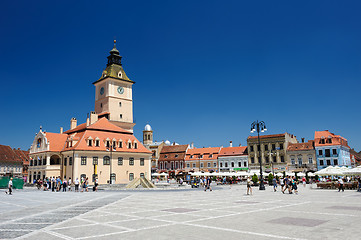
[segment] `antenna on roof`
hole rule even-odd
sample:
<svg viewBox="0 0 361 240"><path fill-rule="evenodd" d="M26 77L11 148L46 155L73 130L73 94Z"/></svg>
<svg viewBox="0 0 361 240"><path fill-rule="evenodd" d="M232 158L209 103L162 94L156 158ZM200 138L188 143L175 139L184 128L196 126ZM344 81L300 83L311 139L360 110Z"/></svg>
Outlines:
<svg viewBox="0 0 361 240"><path fill-rule="evenodd" d="M42 130L42 126L40 124L40 130Z"/></svg>

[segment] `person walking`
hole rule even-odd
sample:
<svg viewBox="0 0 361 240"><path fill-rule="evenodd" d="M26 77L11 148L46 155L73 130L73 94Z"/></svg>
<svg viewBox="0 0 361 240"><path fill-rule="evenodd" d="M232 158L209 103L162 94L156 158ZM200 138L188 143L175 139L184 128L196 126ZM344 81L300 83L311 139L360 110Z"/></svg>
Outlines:
<svg viewBox="0 0 361 240"><path fill-rule="evenodd" d="M74 182L75 188L75 192L79 192L79 180L77 177L76 180Z"/></svg>
<svg viewBox="0 0 361 240"><path fill-rule="evenodd" d="M361 179L359 176L358 179L358 187L357 191L360 192L361 192Z"/></svg>
<svg viewBox="0 0 361 240"><path fill-rule="evenodd" d="M66 192L67 188L67 182L65 178L62 185L63 185L63 192Z"/></svg>
<svg viewBox="0 0 361 240"><path fill-rule="evenodd" d="M6 194L12 195L12 193L13 181L12 183L13 178L11 177L8 183L8 191L6 191Z"/></svg>
<svg viewBox="0 0 361 240"><path fill-rule="evenodd" d="M67 183L68 185L68 191L72 191L71 187L72 181L70 177L69 178L69 179Z"/></svg>
<svg viewBox="0 0 361 240"><path fill-rule="evenodd" d="M51 183L52 187L50 188L52 188L52 192L54 192L56 187L55 184L56 186L56 179L54 175L51 179Z"/></svg>
<svg viewBox="0 0 361 240"><path fill-rule="evenodd" d="M249 176L247 179L247 195L249 195L249 191L252 196L252 182Z"/></svg>
<svg viewBox="0 0 361 240"><path fill-rule="evenodd" d="M304 176L302 179L303 186L306 187L306 178Z"/></svg>
<svg viewBox="0 0 361 240"><path fill-rule="evenodd" d="M297 186L297 182L295 177L293 177L292 182L292 189L293 189L295 194L298 194Z"/></svg>
<svg viewBox="0 0 361 240"><path fill-rule="evenodd" d="M273 183L273 187L275 193L277 190L277 179L274 177L272 181Z"/></svg>
<svg viewBox="0 0 361 240"><path fill-rule="evenodd" d="M212 181L210 177L207 177L205 180L205 190L204 191L206 191L207 189L211 189L209 190L212 191L211 184Z"/></svg>
<svg viewBox="0 0 361 240"><path fill-rule="evenodd" d="M279 181L281 188L282 193L283 192L284 186L284 180L282 176L279 180Z"/></svg>
<svg viewBox="0 0 361 240"><path fill-rule="evenodd" d="M344 182L342 178L341 177L338 179L339 187L338 191L339 193L342 189L342 192L344 192Z"/></svg>

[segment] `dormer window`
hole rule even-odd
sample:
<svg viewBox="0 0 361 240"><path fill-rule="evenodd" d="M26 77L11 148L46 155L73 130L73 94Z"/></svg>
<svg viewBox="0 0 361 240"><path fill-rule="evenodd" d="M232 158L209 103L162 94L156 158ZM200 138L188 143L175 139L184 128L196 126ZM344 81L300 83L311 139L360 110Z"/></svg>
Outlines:
<svg viewBox="0 0 361 240"><path fill-rule="evenodd" d="M332 139L330 138L329 137L326 141L326 143L332 143Z"/></svg>
<svg viewBox="0 0 361 240"><path fill-rule="evenodd" d="M168 158L167 154L166 156L165 154L165 158Z"/></svg>
<svg viewBox="0 0 361 240"><path fill-rule="evenodd" d="M137 142L134 143L134 148L137 149Z"/></svg>
<svg viewBox="0 0 361 240"><path fill-rule="evenodd" d="M91 147L92 145L92 139L88 139L88 146Z"/></svg>
<svg viewBox="0 0 361 240"><path fill-rule="evenodd" d="M106 147L109 148L110 146L110 141L108 140L106 140Z"/></svg>
<svg viewBox="0 0 361 240"><path fill-rule="evenodd" d="M203 155L201 153L200 158L203 158Z"/></svg>
<svg viewBox="0 0 361 240"><path fill-rule="evenodd" d="M213 154L211 154L210 153L209 158L212 158L213 156Z"/></svg>
<svg viewBox="0 0 361 240"><path fill-rule="evenodd" d="M320 139L319 144L325 144L325 139Z"/></svg>
<svg viewBox="0 0 361 240"><path fill-rule="evenodd" d="M95 142L95 146L98 147L99 147L99 139L96 139Z"/></svg>
<svg viewBox="0 0 361 240"><path fill-rule="evenodd" d="M175 154L175 158L178 158L179 155L177 154Z"/></svg>
<svg viewBox="0 0 361 240"><path fill-rule="evenodd" d="M190 159L194 158L193 157L193 155L190 155Z"/></svg>
<svg viewBox="0 0 361 240"><path fill-rule="evenodd" d="M124 147L122 145L122 141L119 141L118 145L120 149L121 148Z"/></svg>
<svg viewBox="0 0 361 240"><path fill-rule="evenodd" d="M131 149L132 147L132 146L131 142L128 142L128 149Z"/></svg>
<svg viewBox="0 0 361 240"><path fill-rule="evenodd" d="M117 145L116 141L111 142L113 143L112 146L113 144L113 148L114 150L117 146Z"/></svg>

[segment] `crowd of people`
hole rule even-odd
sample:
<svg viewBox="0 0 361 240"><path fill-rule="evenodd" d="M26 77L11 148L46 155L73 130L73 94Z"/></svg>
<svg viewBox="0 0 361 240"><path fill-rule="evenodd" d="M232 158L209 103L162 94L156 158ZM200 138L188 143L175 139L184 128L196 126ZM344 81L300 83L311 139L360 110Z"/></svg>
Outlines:
<svg viewBox="0 0 361 240"><path fill-rule="evenodd" d="M62 180L59 175L58 177L53 176L51 177L47 177L43 179L39 179L34 181L34 183L37 187L39 190L56 192L60 192L73 191L73 186L75 192L79 192L79 187L81 188L80 192L88 192L89 190L89 181L88 177L84 178L82 176L79 180L79 178L77 178L73 181L69 176L68 180L66 179ZM97 191L98 189L98 179L95 179L94 188L93 186L93 191Z"/></svg>

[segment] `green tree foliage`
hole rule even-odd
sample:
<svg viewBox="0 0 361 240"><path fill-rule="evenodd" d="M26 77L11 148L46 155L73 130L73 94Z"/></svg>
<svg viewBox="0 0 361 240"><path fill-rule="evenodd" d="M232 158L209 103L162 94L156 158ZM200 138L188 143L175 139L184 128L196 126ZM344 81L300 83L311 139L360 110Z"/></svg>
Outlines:
<svg viewBox="0 0 361 240"><path fill-rule="evenodd" d="M258 178L256 174L255 174L252 176L252 180L254 184L257 184L258 182Z"/></svg>

